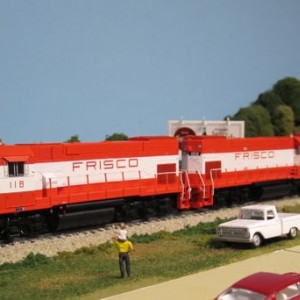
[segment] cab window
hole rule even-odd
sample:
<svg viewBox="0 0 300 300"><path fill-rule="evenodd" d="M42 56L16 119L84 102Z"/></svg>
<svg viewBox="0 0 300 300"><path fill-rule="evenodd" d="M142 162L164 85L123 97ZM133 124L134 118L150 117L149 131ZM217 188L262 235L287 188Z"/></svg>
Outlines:
<svg viewBox="0 0 300 300"><path fill-rule="evenodd" d="M269 210L268 212L267 210L267 218L268 220L273 219L274 219L275 215L274 216L274 211L273 210Z"/></svg>
<svg viewBox="0 0 300 300"><path fill-rule="evenodd" d="M8 162L8 173L9 177L24 176L24 162Z"/></svg>

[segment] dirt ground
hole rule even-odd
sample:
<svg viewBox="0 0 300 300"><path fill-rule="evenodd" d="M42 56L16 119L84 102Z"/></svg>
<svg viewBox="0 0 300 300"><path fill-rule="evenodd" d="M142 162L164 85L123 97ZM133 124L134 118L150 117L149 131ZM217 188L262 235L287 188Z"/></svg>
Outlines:
<svg viewBox="0 0 300 300"><path fill-rule="evenodd" d="M295 272L300 273L300 245L292 248L285 249L232 264L218 268L173 280L167 282L114 296L106 298L104 300L146 300L171 299L175 300L179 299L198 300L211 300L227 287L236 281L243 277L259 271L267 271L276 273Z"/></svg>

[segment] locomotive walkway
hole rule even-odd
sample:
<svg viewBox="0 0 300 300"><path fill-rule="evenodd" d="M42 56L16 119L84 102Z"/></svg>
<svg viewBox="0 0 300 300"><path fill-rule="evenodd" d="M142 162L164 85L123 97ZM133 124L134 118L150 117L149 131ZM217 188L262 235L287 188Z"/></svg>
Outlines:
<svg viewBox="0 0 300 300"><path fill-rule="evenodd" d="M264 271L277 273L296 272L300 273L300 245L295 247L287 249L283 249L278 251L221 267L180 278L152 286L147 287L111 297L104 298L101 300L139 300L168 299L179 300L183 299L194 300L211 300L227 287L241 278L255 272Z"/></svg>

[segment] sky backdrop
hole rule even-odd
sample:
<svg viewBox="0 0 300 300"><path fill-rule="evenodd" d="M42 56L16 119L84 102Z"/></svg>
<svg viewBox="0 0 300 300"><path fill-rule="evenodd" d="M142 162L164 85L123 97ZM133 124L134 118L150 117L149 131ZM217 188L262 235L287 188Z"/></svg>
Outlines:
<svg viewBox="0 0 300 300"><path fill-rule="evenodd" d="M82 141L98 141L116 132L131 136L142 135L168 135L168 120L221 120L227 115L232 115L255 100L259 94L268 90L279 80L286 77L300 78L300 0L79 0L0 0L0 101L1 105L0 136L5 143L58 142L64 141L77 134Z"/></svg>

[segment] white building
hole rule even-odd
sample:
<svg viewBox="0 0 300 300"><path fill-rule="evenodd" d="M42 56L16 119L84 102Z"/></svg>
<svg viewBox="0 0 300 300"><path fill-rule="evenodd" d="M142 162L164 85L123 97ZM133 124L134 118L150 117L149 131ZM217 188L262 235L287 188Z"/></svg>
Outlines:
<svg viewBox="0 0 300 300"><path fill-rule="evenodd" d="M197 135L221 135L229 137L244 137L245 133L245 126L244 121L230 121L229 119L225 121L221 121L191 120L180 120L176 121L174 120L168 121L168 128L169 126L168 132L169 136L174 136Z"/></svg>

